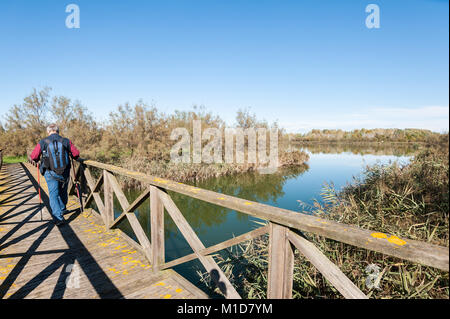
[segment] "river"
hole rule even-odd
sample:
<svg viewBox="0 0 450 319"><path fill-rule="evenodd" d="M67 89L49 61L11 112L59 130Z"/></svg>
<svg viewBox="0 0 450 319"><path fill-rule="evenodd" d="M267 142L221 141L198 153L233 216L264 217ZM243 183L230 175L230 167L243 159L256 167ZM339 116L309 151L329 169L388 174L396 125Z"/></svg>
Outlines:
<svg viewBox="0 0 450 319"><path fill-rule="evenodd" d="M295 149L302 149L309 153L310 157L309 161L303 166L285 169L279 169L276 173L263 175L258 173L247 173L234 176L225 176L191 184L198 187L226 194L299 212L303 211L309 213L315 200L321 201L321 193L326 185L333 185L337 191L347 184L352 182L354 178L360 178L365 166L376 164L385 164L395 161L406 164L414 153L410 147L390 146L377 147L322 145L305 147L297 146L291 146ZM258 219L241 213L174 193L169 192L174 201L189 223L206 247L216 244L259 227ZM165 217L165 259L169 261L193 252L166 212ZM193 283L197 284L199 279L196 270L205 271L199 261L196 260L177 266L174 269ZM134 212L150 239L149 199ZM125 218L118 226L123 231L136 240L128 222ZM131 203L142 191L130 190L125 193ZM114 203L116 217L121 213L119 202Z"/></svg>

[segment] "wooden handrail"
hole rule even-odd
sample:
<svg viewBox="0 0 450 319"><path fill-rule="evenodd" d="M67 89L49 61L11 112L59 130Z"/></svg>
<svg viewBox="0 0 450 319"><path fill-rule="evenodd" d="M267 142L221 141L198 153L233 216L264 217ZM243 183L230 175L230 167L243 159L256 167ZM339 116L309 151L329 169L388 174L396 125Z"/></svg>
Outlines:
<svg viewBox="0 0 450 319"><path fill-rule="evenodd" d="M191 186L181 183L128 170L123 168L86 159L82 164L102 169L137 180L143 183L179 193L194 198L234 210L294 229L318 235L348 244L382 253L391 256L415 262L447 271L449 270L449 248L424 242L396 237L370 230L366 230L352 225L345 224L322 218L247 200Z"/></svg>
<svg viewBox="0 0 450 319"><path fill-rule="evenodd" d="M84 209L94 200L105 223L110 228L115 227L123 218L127 218L147 258L151 262L154 271L168 268L198 258L227 298L241 298L210 254L247 240L269 233L269 269L267 294L269 298L292 298L294 249L298 249L345 298L367 298L361 290L357 287L316 247L303 236L301 231L307 232L356 246L430 266L447 271L449 266L449 255L448 248L414 240L404 239L382 233L364 229L313 216L247 200L191 186L181 183L132 171L119 167L90 160L80 160L74 178L84 177L90 192L85 194ZM237 211L269 221L267 225L234 238L207 248L202 243L167 192L171 191ZM164 261L164 209L168 212L194 252L170 262ZM139 181L148 186L136 200L130 204L113 174L125 176ZM150 196L151 241L148 237L133 212ZM122 213L114 219L113 202L114 193L122 208ZM96 182L93 178L88 167L101 169L102 173ZM100 187L104 185L104 202L100 196Z"/></svg>

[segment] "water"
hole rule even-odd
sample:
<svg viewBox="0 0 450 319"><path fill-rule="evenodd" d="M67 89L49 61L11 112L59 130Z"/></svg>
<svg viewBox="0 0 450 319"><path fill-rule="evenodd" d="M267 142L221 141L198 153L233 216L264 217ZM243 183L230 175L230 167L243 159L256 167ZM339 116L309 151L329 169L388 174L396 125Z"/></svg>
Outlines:
<svg viewBox="0 0 450 319"><path fill-rule="evenodd" d="M320 194L326 184L334 185L337 191L355 178L360 178L365 166L377 163L384 164L395 161L402 163L407 163L413 153L410 149L403 149L391 146L385 149L370 150L359 148L313 147L303 149L310 154L310 159L306 165L287 169L279 169L276 173L264 175L256 173L247 173L232 177L226 176L192 184L199 187L230 195L295 211L305 211L316 200L320 201ZM258 219L241 213L174 193L168 192L184 216L206 247L210 246L261 226L257 223ZM166 212L165 217L165 244L166 262L175 259L193 252L171 219ZM174 269L193 283L198 284L199 277L195 271L199 270L204 272L204 267L196 260L178 266ZM150 238L149 199L135 212L143 228ZM125 218L118 226L131 237L137 240ZM130 190L125 193L131 203L142 191ZM114 202L116 217L121 213L119 202Z"/></svg>

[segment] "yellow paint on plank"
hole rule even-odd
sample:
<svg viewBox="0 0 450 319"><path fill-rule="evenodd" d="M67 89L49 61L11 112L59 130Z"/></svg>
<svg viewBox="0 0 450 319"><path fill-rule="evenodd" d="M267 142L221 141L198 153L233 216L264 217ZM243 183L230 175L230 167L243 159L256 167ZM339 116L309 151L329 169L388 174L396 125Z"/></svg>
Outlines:
<svg viewBox="0 0 450 319"><path fill-rule="evenodd" d="M396 245L397 245L401 246L406 244L406 241L405 241L394 235L391 236L391 237L387 239L390 242Z"/></svg>
<svg viewBox="0 0 450 319"><path fill-rule="evenodd" d="M406 241L405 241L394 235L391 235L388 239L388 237L386 234L377 232L378 233L372 233L371 236L375 238L382 239L386 239L391 243L400 246L402 246L406 244Z"/></svg>
<svg viewBox="0 0 450 319"><path fill-rule="evenodd" d="M158 178L154 178L156 179L153 179L153 181L163 183L167 183L169 182Z"/></svg>
<svg viewBox="0 0 450 319"><path fill-rule="evenodd" d="M320 219L322 218L318 218L315 220L323 224L327 224L328 222L324 220Z"/></svg>
<svg viewBox="0 0 450 319"><path fill-rule="evenodd" d="M372 233L371 236L375 238L379 238L386 239L387 237L387 235L383 233L377 232L376 233Z"/></svg>

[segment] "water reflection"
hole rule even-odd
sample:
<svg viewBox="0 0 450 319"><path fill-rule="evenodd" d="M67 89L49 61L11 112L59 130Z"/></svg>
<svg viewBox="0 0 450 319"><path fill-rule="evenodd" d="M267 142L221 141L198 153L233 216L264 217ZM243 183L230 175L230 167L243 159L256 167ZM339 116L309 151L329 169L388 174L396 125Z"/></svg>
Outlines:
<svg viewBox="0 0 450 319"><path fill-rule="evenodd" d="M198 182L192 182L191 185L248 200L275 205L287 209L298 210L298 200L306 201L319 196L321 185L325 182L333 182L350 181L354 172L361 171L362 167L358 167L360 162L368 158L383 158L386 162L386 155L392 155L397 156L414 154L421 147L417 145L396 143L387 145L373 143L353 145L333 143L335 144L291 144L292 149L303 149L313 154L337 154L328 159L311 157L310 163L299 166L280 169L272 174L261 174L254 172L216 178ZM250 230L255 219L248 215L173 192L168 192L186 219L201 239L213 243L230 238L226 236L237 235ZM145 232L150 236L150 204L148 198L135 212ZM168 214L165 214L165 238L179 241L180 235L178 229ZM132 189L124 192L131 204L143 191ZM125 219L117 226L130 236L135 238L131 228ZM116 217L120 215L121 209L118 199L114 198L114 207ZM311 172L309 164L314 168ZM367 154L373 155L360 156Z"/></svg>
<svg viewBox="0 0 450 319"><path fill-rule="evenodd" d="M293 143L289 146L293 149L305 150L313 154L321 153L328 154L336 154L347 153L363 155L369 154L374 155L382 155L405 156L412 156L425 147L423 144L415 143L326 143L322 144L316 143Z"/></svg>
<svg viewBox="0 0 450 319"><path fill-rule="evenodd" d="M195 186L244 199L259 202L263 202L276 201L284 196L284 185L287 180L299 177L303 173L308 170L309 166L306 164L296 167L280 169L275 174L260 174L256 172L248 173L237 176L226 176L192 184ZM169 191L169 194L186 219L199 236L207 234L211 227L216 227L227 222L228 214L233 213L229 209ZM150 204L148 198L135 212L137 217L145 231L150 235ZM168 238L172 236L178 236L178 230L175 224L170 217L166 213L165 220L165 236ZM136 199L142 192L142 190L128 190L125 193L130 203ZM234 212L236 219L240 222L249 222L249 215ZM120 204L116 198L114 198L114 206L116 218L121 214ZM131 227L125 222L118 226L127 233L131 232Z"/></svg>

